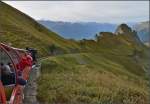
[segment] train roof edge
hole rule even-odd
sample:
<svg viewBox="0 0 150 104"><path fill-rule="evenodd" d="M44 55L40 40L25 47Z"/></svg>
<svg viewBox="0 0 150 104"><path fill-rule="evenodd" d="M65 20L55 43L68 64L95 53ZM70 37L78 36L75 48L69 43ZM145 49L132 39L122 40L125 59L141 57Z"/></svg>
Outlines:
<svg viewBox="0 0 150 104"><path fill-rule="evenodd" d="M5 43L0 43L0 45L4 47L5 48L13 49L19 51L27 52L27 50L18 48L15 48L9 45L3 44Z"/></svg>

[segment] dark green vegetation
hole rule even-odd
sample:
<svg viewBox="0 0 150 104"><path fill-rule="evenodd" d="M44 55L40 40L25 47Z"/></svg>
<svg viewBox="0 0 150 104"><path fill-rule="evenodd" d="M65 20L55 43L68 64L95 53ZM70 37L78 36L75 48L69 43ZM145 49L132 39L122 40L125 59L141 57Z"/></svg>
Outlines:
<svg viewBox="0 0 150 104"><path fill-rule="evenodd" d="M141 43L136 34L136 32L132 31L127 25L123 24L118 27L116 34L108 32L102 32L100 36L98 35L96 36L96 40L82 40L78 42L71 40L67 40L62 38L56 34L48 30L41 25L39 25L36 21L15 9L1 2L0 3L0 41L7 43L11 42L13 46L24 48L25 46L34 47L38 49L41 56L45 56L49 54L54 55L41 60L42 66L41 71L41 75L38 80L38 93L37 98L41 103L56 104L149 104L150 97L149 93L149 89L148 74L150 66L149 60L150 58L149 53L149 49Z"/></svg>
<svg viewBox="0 0 150 104"><path fill-rule="evenodd" d="M49 51L49 47L51 44L55 44L62 52L62 53L66 53L69 52L72 47L78 48L75 43L71 42L68 40L66 40L59 36L55 33L47 29L28 16L12 7L0 1L0 42L7 43L12 43L13 46L22 48L29 47L33 47L39 50L41 56L43 56L48 55Z"/></svg>

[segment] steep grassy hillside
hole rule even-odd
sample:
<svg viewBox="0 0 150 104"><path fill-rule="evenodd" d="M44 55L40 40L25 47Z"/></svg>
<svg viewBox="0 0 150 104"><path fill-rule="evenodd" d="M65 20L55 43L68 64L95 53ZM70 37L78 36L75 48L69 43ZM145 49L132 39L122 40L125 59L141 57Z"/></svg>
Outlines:
<svg viewBox="0 0 150 104"><path fill-rule="evenodd" d="M80 54L70 54L61 56L53 57L48 58L42 61L42 74L38 81L39 86L38 89L38 94L37 96L40 102L47 102L50 104L55 104L59 103L64 104L148 104L149 98L149 91L148 82L143 69L130 57L107 54L107 53L103 54L97 53L84 53Z"/></svg>
<svg viewBox="0 0 150 104"><path fill-rule="evenodd" d="M131 30L127 25L123 24L118 27L116 33L102 32L100 36L98 33L96 40L83 40L79 41L67 40L62 38L55 33L47 29L28 16L4 3L0 1L0 42L8 43L12 43L13 46L22 48L29 47L33 47L39 50L40 55L44 56L48 55L50 46L54 44L53 48L56 52L56 47L59 55L48 57L40 61L42 64L41 75L38 80L38 93L37 97L41 104L47 103L50 104L149 104L150 99L149 86L150 83L148 81L150 73L149 74L150 65L149 61L150 61L149 49L141 43L137 36L136 32ZM70 54L63 54L68 53Z"/></svg>
<svg viewBox="0 0 150 104"><path fill-rule="evenodd" d="M42 55L47 55L49 50L48 50L50 45L53 44L57 45L56 46L61 48L63 52L68 52L70 48L75 47L73 48L78 48L75 43L70 41L66 40L59 36L55 33L47 29L28 16L12 7L0 1L0 42L8 43L12 43L13 46L22 48L29 47L33 47L38 49L41 56Z"/></svg>
<svg viewBox="0 0 150 104"><path fill-rule="evenodd" d="M82 48L82 53L61 55L47 58L41 61L42 63L42 68L41 70L42 74L38 81L38 93L37 98L38 96L39 101L43 103L46 102L50 104L149 104L150 99L149 88L149 76L147 73L150 67L149 61L150 61L149 49L142 45L137 36L135 32L131 30L125 25L127 31L122 30L122 26L125 27L122 24L117 32L118 34L111 33L107 32L103 32L100 36L97 36L97 41L91 40L83 40L78 43ZM124 32L121 35L120 32Z"/></svg>

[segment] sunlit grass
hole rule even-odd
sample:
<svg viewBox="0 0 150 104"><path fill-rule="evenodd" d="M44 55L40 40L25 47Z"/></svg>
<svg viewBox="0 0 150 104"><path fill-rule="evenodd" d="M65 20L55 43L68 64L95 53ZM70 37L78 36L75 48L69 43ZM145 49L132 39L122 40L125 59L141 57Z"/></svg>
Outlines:
<svg viewBox="0 0 150 104"><path fill-rule="evenodd" d="M48 58L42 61L42 74L38 81L38 86L39 84L37 98L42 102L47 102L50 104L55 104L59 103L64 104L148 104L149 96L148 90L147 81L143 78L130 72L123 67L123 64L117 63L117 61L110 61L109 59L109 64L107 59L101 55L99 55L95 54L95 58L93 54L87 54L83 53L85 54L72 54ZM90 56L92 55L93 57ZM119 73L121 74L116 74Z"/></svg>

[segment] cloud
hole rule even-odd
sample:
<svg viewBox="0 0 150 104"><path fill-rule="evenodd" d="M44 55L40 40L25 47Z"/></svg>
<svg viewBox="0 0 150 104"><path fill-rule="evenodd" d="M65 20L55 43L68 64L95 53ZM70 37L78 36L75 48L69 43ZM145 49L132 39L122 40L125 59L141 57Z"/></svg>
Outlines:
<svg viewBox="0 0 150 104"><path fill-rule="evenodd" d="M38 20L38 19L42 19L58 21L70 21L74 22L78 21L87 22L91 21L92 22L107 22L111 23L130 22L135 22L144 21L149 19L149 2L147 1L4 1L7 3L18 9L23 12Z"/></svg>

